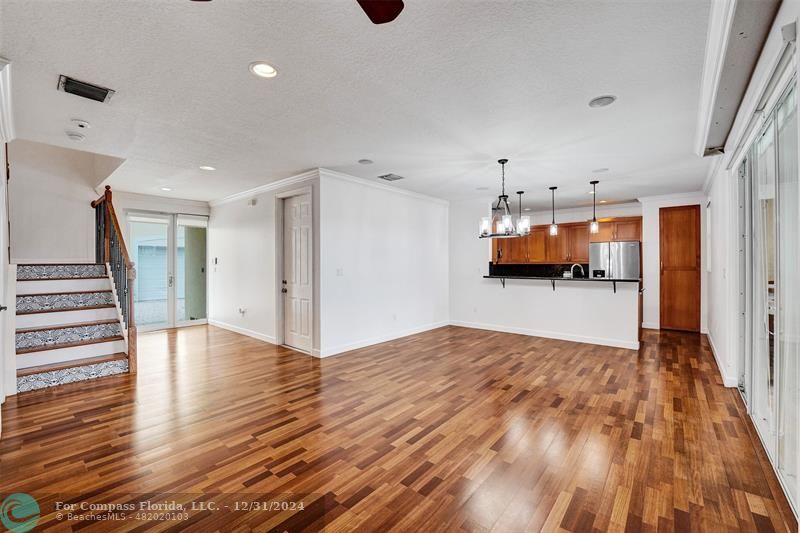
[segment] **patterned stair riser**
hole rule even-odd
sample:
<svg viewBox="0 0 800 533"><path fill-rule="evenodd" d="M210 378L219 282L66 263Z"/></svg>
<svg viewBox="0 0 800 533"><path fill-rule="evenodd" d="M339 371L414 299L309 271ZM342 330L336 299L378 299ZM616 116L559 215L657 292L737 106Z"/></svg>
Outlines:
<svg viewBox="0 0 800 533"><path fill-rule="evenodd" d="M53 329L16 333L16 349L24 349L45 346L50 346L68 344L81 342L89 340L94 340L122 336L122 332L119 323L93 325Z"/></svg>
<svg viewBox="0 0 800 533"><path fill-rule="evenodd" d="M121 360L111 361L40 373L17 377L17 388L18 392L22 392L50 387L64 384L107 376L125 373L128 371L128 362L126 358Z"/></svg>
<svg viewBox="0 0 800 533"><path fill-rule="evenodd" d="M113 297L111 292L88 292L84 293L72 293L45 295L22 295L16 297L16 308L18 313L42 311L61 309L81 308L108 305L114 305Z"/></svg>
<svg viewBox="0 0 800 533"><path fill-rule="evenodd" d="M83 278L106 277L106 272L105 265L91 264L75 264L73 265L19 265L17 268L17 280L53 279L72 278Z"/></svg>

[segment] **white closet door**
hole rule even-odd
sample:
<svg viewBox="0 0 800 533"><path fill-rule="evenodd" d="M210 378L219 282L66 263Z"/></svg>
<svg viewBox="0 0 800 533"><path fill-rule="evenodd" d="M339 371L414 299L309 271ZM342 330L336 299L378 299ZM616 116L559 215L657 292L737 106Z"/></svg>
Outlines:
<svg viewBox="0 0 800 533"><path fill-rule="evenodd" d="M283 280L284 314L284 343L289 346L310 352L312 347L312 257L312 230L311 195L305 194L284 199L284 276Z"/></svg>

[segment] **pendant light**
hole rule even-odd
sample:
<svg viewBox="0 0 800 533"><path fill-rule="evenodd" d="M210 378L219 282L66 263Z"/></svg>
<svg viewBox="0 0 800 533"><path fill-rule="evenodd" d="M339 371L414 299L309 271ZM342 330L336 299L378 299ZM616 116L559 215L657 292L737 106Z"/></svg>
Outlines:
<svg viewBox="0 0 800 533"><path fill-rule="evenodd" d="M599 224L596 218L596 185L600 182L597 180L593 180L589 182L593 187L593 193L592 191L593 199L593 215L592 220L590 224L590 233L595 234L599 233Z"/></svg>
<svg viewBox="0 0 800 533"><path fill-rule="evenodd" d="M530 226L530 221L529 217L522 217L520 212L520 219L516 225L514 223L511 210L508 201L508 195L505 194L505 165L509 160L504 158L497 161L501 166L501 195L498 196L498 201L492 208L492 217L482 217L480 222L479 231L479 238L504 238L519 237L528 233ZM521 196L524 192L520 191L520 211L521 209ZM521 228L524 233L518 233Z"/></svg>
<svg viewBox="0 0 800 533"><path fill-rule="evenodd" d="M521 236L527 236L530 232L530 217L526 215L522 216L522 196L524 193L524 191L517 191L519 199L519 216L518 221L516 226L516 230L517 234Z"/></svg>
<svg viewBox="0 0 800 533"><path fill-rule="evenodd" d="M555 186L548 187L551 191L551 199L552 217L551 224L549 227L549 234L552 236L556 236L558 233L558 227L555 221L554 197L554 194L557 187Z"/></svg>

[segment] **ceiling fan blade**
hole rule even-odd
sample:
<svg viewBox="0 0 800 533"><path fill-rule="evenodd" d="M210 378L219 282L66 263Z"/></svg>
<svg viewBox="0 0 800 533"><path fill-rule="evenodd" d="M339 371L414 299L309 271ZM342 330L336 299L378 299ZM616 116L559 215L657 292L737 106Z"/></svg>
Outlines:
<svg viewBox="0 0 800 533"><path fill-rule="evenodd" d="M404 7L403 0L357 0L359 4L371 21L375 24L381 24L393 21L400 13Z"/></svg>

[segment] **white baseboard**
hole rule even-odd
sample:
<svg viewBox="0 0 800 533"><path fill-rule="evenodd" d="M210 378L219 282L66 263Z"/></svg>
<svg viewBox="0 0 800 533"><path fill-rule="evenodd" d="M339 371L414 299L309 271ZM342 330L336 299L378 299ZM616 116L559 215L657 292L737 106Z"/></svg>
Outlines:
<svg viewBox="0 0 800 533"><path fill-rule="evenodd" d="M399 331L386 335L358 341L320 350L319 357L327 357L358 349L385 342L435 329L449 325L449 321L441 321ZM312 355L315 355L312 351Z"/></svg>
<svg viewBox="0 0 800 533"><path fill-rule="evenodd" d="M643 322L641 326L645 329L653 329L657 330L660 329L659 323L653 322Z"/></svg>
<svg viewBox="0 0 800 533"><path fill-rule="evenodd" d="M250 337L272 344L276 344L276 340L274 336L267 335L251 330L216 320L208 319L208 324L217 327L224 329Z"/></svg>
<svg viewBox="0 0 800 533"><path fill-rule="evenodd" d="M712 337L710 334L706 334L711 348L712 353L714 357L725 387L738 387L738 380L735 376L731 376L727 375L725 371L725 367L722 363Z"/></svg>
<svg viewBox="0 0 800 533"><path fill-rule="evenodd" d="M566 334L555 332L503 326L497 325L478 323L455 321L451 321L450 324L455 326L518 334L569 341L636 350L641 346L638 341L605 338Z"/></svg>

